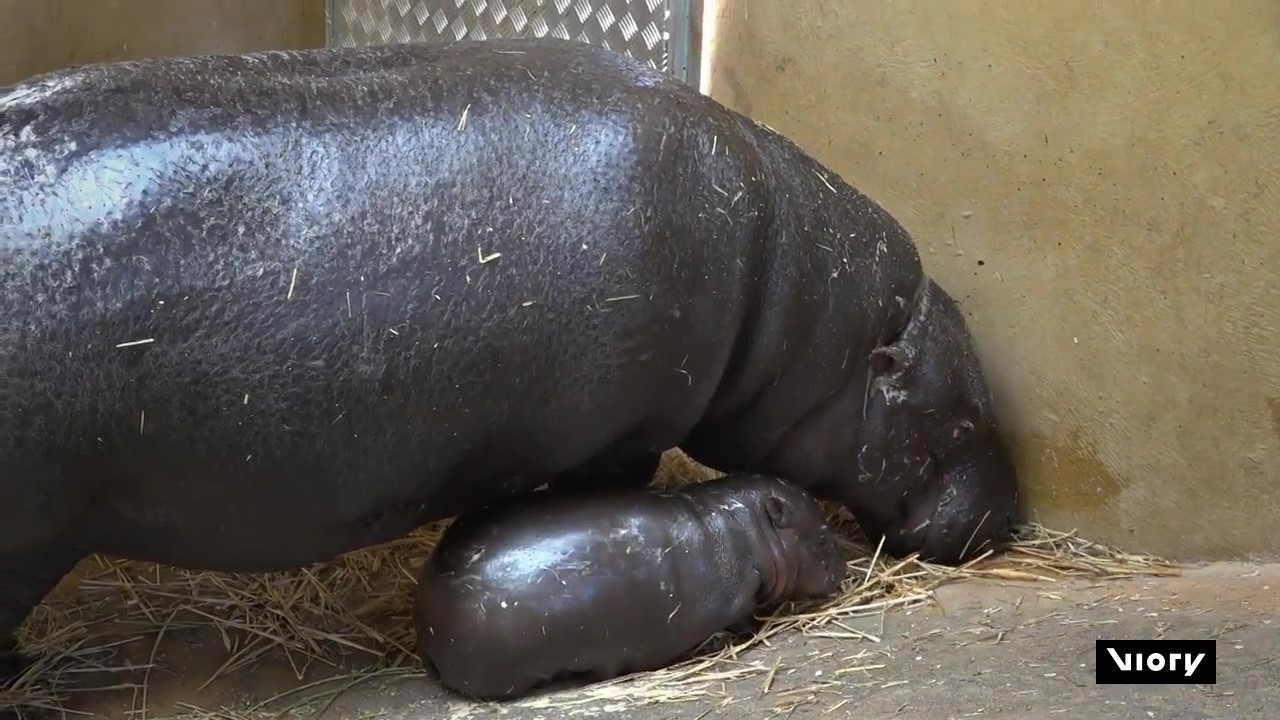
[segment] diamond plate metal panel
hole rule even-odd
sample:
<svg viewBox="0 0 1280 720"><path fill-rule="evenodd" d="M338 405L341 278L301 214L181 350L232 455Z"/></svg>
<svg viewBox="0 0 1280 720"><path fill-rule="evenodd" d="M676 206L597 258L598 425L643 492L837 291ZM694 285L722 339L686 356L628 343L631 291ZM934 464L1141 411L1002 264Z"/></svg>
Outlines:
<svg viewBox="0 0 1280 720"><path fill-rule="evenodd" d="M683 74L687 62L681 62L687 32L672 40L673 22L679 26L682 14L687 15L687 0L329 0L329 46L360 46L398 43L520 37L554 37L594 44L635 57L662 71Z"/></svg>

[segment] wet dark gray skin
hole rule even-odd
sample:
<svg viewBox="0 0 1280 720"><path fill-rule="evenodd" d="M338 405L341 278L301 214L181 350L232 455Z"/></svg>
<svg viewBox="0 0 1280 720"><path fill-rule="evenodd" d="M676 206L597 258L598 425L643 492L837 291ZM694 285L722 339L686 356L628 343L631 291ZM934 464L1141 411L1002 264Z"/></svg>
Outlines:
<svg viewBox="0 0 1280 720"><path fill-rule="evenodd" d="M955 302L922 272L917 250L901 224L790 141L668 77L605 50L561 41L512 40L165 59L80 67L0 89L0 569L0 638L5 638L67 570L92 551L192 568L239 572L286 570L399 537L420 525L552 482L557 487L641 486L651 480L660 452L676 446L718 470L778 475L848 506L885 550L953 562L1005 540L1018 507L1017 483L969 331Z"/></svg>
<svg viewBox="0 0 1280 720"><path fill-rule="evenodd" d="M747 624L756 610L790 600L826 597L838 591L845 576L845 559L813 496L779 479L761 476L732 476L686 487L678 492L623 491L592 494L537 493L532 500L502 503L490 511L465 516L449 528L420 575L415 616L419 654L446 687L482 700L510 700L556 680L600 680L667 666L723 630Z"/></svg>

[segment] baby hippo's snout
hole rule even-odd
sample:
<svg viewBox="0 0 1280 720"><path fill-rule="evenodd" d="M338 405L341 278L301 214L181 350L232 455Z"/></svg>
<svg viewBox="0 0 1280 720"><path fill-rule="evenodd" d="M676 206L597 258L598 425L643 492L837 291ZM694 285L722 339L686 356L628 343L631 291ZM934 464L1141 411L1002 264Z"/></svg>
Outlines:
<svg viewBox="0 0 1280 720"><path fill-rule="evenodd" d="M835 532L826 524L817 501L802 489L770 476L738 475L696 484L675 492L652 489L595 494L541 493L460 518L448 529L420 575L415 613L419 653L445 686L468 696L489 700L511 699L549 682L579 678L598 680L669 665L717 633L750 620L757 608L793 599L826 597L839 590L845 575L845 561Z"/></svg>

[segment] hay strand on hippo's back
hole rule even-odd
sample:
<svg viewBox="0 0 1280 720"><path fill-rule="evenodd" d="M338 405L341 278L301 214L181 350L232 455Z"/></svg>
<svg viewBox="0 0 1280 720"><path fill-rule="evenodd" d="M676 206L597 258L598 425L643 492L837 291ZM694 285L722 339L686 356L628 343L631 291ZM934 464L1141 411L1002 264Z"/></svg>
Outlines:
<svg viewBox="0 0 1280 720"><path fill-rule="evenodd" d="M75 712L85 698L111 695L137 720L159 720L159 690L159 684L181 678L189 693L166 707L166 715L230 719L297 716L327 707L343 692L364 681L420 673L413 653L412 606L416 572L446 525L440 522L401 540L293 572L242 576L192 572L93 558L81 567L78 587L58 593L36 611L23 629L24 645L36 662L0 695L0 705ZM938 585L967 577L1032 583L1082 577L1102 579L1177 574L1175 567L1156 558L1126 553L1036 525L1024 529L1008 551L954 568L888 557L863 541L846 511L833 509L831 519L845 536L849 572L841 592L823 602L784 606L763 619L757 632L659 671L642 673L577 689L540 694L515 703L524 707L580 709L689 702L732 704L724 685L749 678L784 707L796 697L820 698L828 679L797 687L783 657L755 651L791 634L837 639L849 643L848 679L872 680L887 661L860 656L875 651L880 637L852 621L924 603ZM182 653L155 656L162 628L165 642L179 642L197 632L212 640L218 657L207 668L170 667ZM210 697L215 687L251 685L273 663L284 668L276 683L231 706ZM677 453L666 462L656 484L669 487L717 476Z"/></svg>

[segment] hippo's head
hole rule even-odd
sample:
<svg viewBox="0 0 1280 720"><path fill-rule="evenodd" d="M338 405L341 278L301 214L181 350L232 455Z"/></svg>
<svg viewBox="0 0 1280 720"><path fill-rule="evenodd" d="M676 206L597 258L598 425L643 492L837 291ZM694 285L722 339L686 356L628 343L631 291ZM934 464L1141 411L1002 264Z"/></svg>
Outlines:
<svg viewBox="0 0 1280 720"><path fill-rule="evenodd" d="M953 564L1007 541L1020 512L1017 476L1009 451L998 430L989 389L967 325L955 300L932 280L926 278L908 322L899 335L871 352L854 476L838 483L833 492L851 510L873 543L884 537L884 550L896 556L918 551L923 559Z"/></svg>
<svg viewBox="0 0 1280 720"><path fill-rule="evenodd" d="M902 330L873 350L866 364L867 374L825 407L791 429L766 459L770 472L796 480L825 499L836 500L851 510L872 543L884 538L884 550L898 556L919 552L923 559L953 565L1007 541L1020 512L1017 475L1008 450L998 430L988 387L968 328L956 302L934 282L926 278Z"/></svg>
<svg viewBox="0 0 1280 720"><path fill-rule="evenodd" d="M763 589L769 601L787 598L823 598L838 591L846 575L846 560L835 531L826 523L822 509L815 497L796 486L770 478L773 484L764 500L764 514L778 545L768 553L773 569L762 574L772 580L771 586Z"/></svg>

